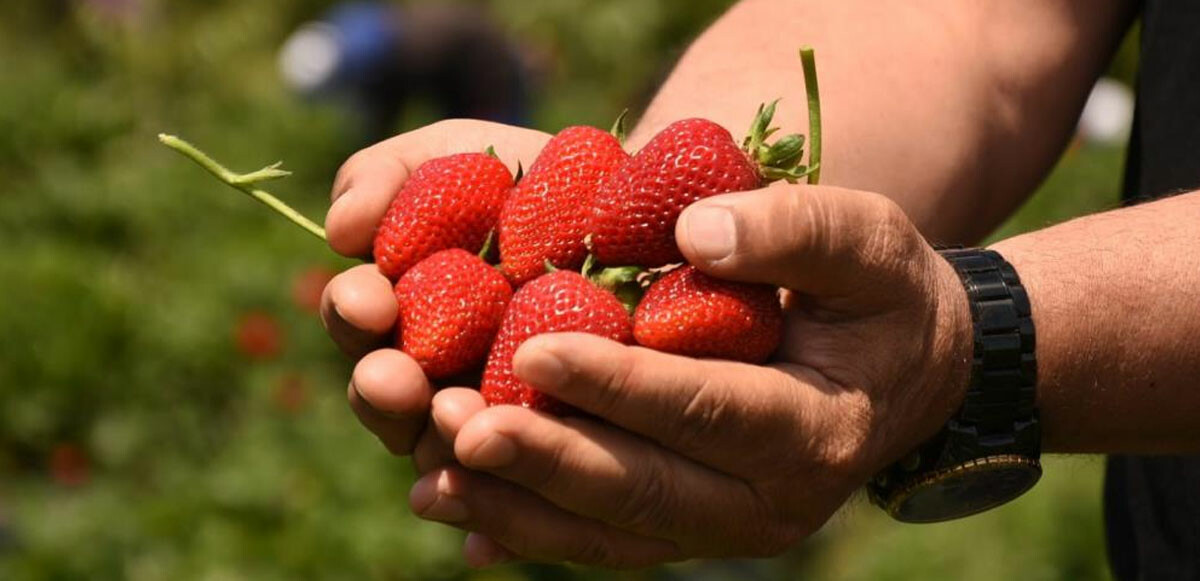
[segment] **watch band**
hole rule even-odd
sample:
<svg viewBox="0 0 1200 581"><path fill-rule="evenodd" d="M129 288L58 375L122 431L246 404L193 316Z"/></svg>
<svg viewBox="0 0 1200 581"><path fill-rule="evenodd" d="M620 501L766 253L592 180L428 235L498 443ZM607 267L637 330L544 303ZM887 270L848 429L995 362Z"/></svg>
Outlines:
<svg viewBox="0 0 1200 581"><path fill-rule="evenodd" d="M1013 267L993 250L952 248L937 250L957 272L966 292L973 325L973 355L970 379L961 407L938 434L903 459L879 473L867 486L871 500L897 519L906 522L936 522L962 517L998 506L1021 495L1035 484L1041 475L1040 456L1041 437L1036 404L1037 375L1035 333L1029 299Z"/></svg>
<svg viewBox="0 0 1200 581"><path fill-rule="evenodd" d="M938 251L956 270L967 292L973 324L973 358L970 381L961 409L948 424L949 437L942 463L963 462L984 456L1017 453L1034 458L1040 457L1040 429L1036 407L1037 368L1035 354L1035 332L1029 299L1014 268L995 251L983 249L947 249Z"/></svg>

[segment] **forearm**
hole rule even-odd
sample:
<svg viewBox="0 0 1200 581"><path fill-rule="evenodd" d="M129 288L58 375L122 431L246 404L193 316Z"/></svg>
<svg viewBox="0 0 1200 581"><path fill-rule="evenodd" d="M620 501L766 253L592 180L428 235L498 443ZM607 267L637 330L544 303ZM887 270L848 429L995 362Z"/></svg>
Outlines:
<svg viewBox="0 0 1200 581"><path fill-rule="evenodd" d="M758 103L782 96L778 120L786 132L807 132L803 79L796 50L805 43L817 51L825 129L822 180L828 184L884 193L898 202L928 237L941 242L969 242L985 236L1027 196L1046 173L1068 138L1086 94L1128 23L1130 10L1118 0L1104 2L1034 1L969 4L955 1L852 0L832 1L744 0L719 20L691 47L648 110L632 141L637 146L670 121L691 116L709 117L742 136Z"/></svg>
<svg viewBox="0 0 1200 581"><path fill-rule="evenodd" d="M1039 382L1038 394L1047 451L1060 452L1106 452L1179 453L1200 451L1200 263L1200 191L1162 201L1092 216L998 243L994 247L1013 263L1030 294L1038 337Z"/></svg>

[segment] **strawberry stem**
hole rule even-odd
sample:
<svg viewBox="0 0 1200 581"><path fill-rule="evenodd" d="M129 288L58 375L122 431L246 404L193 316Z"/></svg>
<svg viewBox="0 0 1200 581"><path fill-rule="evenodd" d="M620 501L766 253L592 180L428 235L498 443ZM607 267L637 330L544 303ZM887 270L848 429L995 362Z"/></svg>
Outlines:
<svg viewBox="0 0 1200 581"><path fill-rule="evenodd" d="M254 186L259 183L288 176L290 172L280 169L281 163L276 163L253 172L239 174L228 169L189 143L173 135L159 134L159 141L168 147L173 149L192 160L224 183L254 198L320 239L326 240L324 229L269 193Z"/></svg>
<svg viewBox="0 0 1200 581"><path fill-rule="evenodd" d="M481 249L478 254L478 257L486 262L489 254L491 253L495 239L496 231L493 229L489 231Z"/></svg>
<svg viewBox="0 0 1200 581"><path fill-rule="evenodd" d="M809 184L815 185L819 182L821 166L821 120L820 101L814 53L813 49L806 45L799 50L804 73L806 93L808 101L809 127L809 135L810 147L808 164L811 169L807 179Z"/></svg>
<svg viewBox="0 0 1200 581"><path fill-rule="evenodd" d="M586 278L590 277L591 272L594 268L596 264L596 259L594 254L589 253L585 258L581 268L581 275Z"/></svg>

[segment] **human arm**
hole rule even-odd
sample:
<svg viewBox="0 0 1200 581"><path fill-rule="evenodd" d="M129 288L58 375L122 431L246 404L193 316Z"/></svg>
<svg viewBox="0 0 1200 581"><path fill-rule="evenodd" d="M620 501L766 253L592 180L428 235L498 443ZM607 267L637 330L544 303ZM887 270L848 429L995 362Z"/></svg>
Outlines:
<svg viewBox="0 0 1200 581"><path fill-rule="evenodd" d="M1132 1L1027 0L1000 2L843 0L835 2L783 0L744 0L731 9L691 46L661 89L632 136L632 145L641 144L666 123L693 115L713 119L741 136L759 102L782 97L777 120L786 132L806 132L803 79L796 52L800 44L813 45L818 56L824 125L823 183L881 193L897 201L927 237L943 243L973 243L991 231L1034 190L1065 146L1087 94L1134 16Z"/></svg>

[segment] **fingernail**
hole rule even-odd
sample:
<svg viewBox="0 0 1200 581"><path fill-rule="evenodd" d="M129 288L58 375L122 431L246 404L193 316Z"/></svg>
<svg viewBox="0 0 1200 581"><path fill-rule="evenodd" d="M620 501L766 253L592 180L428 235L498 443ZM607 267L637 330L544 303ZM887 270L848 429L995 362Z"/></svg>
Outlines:
<svg viewBox="0 0 1200 581"><path fill-rule="evenodd" d="M718 206L700 206L686 212L686 232L689 242L698 258L711 262L717 262L727 257L734 252L736 243L736 226L732 213L726 208Z"/></svg>
<svg viewBox="0 0 1200 581"><path fill-rule="evenodd" d="M452 523L466 521L469 515L466 505L460 500L449 493L449 476L448 472L443 471L438 474L427 475L415 483L410 491L410 505L414 512L421 517L426 519Z"/></svg>
<svg viewBox="0 0 1200 581"><path fill-rule="evenodd" d="M464 555L469 566L475 568L483 568L500 564L512 560L513 556L505 549L486 536L476 533L469 533L464 543Z"/></svg>
<svg viewBox="0 0 1200 581"><path fill-rule="evenodd" d="M518 452L517 447L511 439L498 433L492 433L480 444L473 449L468 456L467 461L471 467L487 469L492 468L500 468L510 465L516 460Z"/></svg>
<svg viewBox="0 0 1200 581"><path fill-rule="evenodd" d="M561 359L555 354L538 343L534 343L521 354L519 369L514 369L520 379L537 387L544 388L554 388L566 384L568 377L567 369Z"/></svg>

